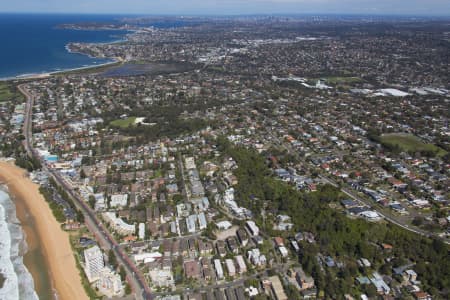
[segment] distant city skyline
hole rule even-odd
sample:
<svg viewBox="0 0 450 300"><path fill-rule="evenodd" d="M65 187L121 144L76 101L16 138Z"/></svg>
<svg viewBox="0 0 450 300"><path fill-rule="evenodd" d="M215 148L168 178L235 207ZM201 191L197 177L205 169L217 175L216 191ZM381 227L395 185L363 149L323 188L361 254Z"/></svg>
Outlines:
<svg viewBox="0 0 450 300"><path fill-rule="evenodd" d="M0 3L0 12L31 13L84 13L107 14L143 14L200 15L204 14L219 15L270 14L357 14L390 15L450 15L450 0L444 0L169 0L161 3L147 0L80 0L76 1L70 0L25 0L17 1L7 0Z"/></svg>

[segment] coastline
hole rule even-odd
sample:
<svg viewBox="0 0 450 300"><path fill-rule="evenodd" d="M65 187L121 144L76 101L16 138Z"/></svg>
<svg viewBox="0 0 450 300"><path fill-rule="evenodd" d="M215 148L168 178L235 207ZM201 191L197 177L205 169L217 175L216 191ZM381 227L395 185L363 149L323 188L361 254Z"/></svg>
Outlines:
<svg viewBox="0 0 450 300"><path fill-rule="evenodd" d="M25 74L13 77L1 78L0 77L0 82L4 81L4 82L8 81L21 80L40 79L49 78L49 77L70 72L82 71L92 69L103 67L106 67L110 65L114 65L122 62L124 61L118 58L112 58L113 61L105 63L86 66L74 68L65 69L52 72L47 72L31 74Z"/></svg>
<svg viewBox="0 0 450 300"><path fill-rule="evenodd" d="M8 189L17 209L17 216L22 224L22 228L26 235L26 239L28 246L28 254L39 249L45 261L35 261L38 256L27 257L27 254L23 257L26 266L32 275L36 285L42 284L43 279L45 284L45 274L42 274L42 268L47 269L53 289L57 291L57 297L51 296L60 300L78 299L82 300L89 299L85 292L69 240L68 233L62 230L60 225L55 219L47 203L39 191L39 186L31 181L25 174L25 170L21 169L10 162L0 161L0 181L7 185Z"/></svg>
<svg viewBox="0 0 450 300"><path fill-rule="evenodd" d="M45 73L46 77L48 77L72 72L81 71L98 68L105 67L111 65L113 65L124 62L122 59L118 58L110 58L113 60L110 62L100 64L92 65L81 67L64 70L57 71L49 73Z"/></svg>
<svg viewBox="0 0 450 300"><path fill-rule="evenodd" d="M48 268L46 268L45 259L42 248L36 228L34 219L31 215L27 213L27 208L24 202L19 199L8 189L11 199L14 204L16 212L16 216L20 223L26 247L21 249L23 257L23 262L33 279L34 289L40 299L52 299L54 291L52 287L50 274Z"/></svg>
<svg viewBox="0 0 450 300"><path fill-rule="evenodd" d="M38 300L38 296L35 290L35 285L31 274L24 263L24 253L26 252L27 246L25 239L25 234L17 218L16 208L12 199L9 194L8 188L4 185L0 185L0 274L0 299L9 300L25 299L34 300ZM43 297L40 299L51 299ZM51 296L51 289L49 289L50 294Z"/></svg>
<svg viewBox="0 0 450 300"><path fill-rule="evenodd" d="M84 53L71 50L69 46L70 43L65 46L66 51L71 54L78 54L86 56L92 59L109 59L110 61L104 63L98 64L93 64L79 67L63 69L49 72L45 71L38 73L21 74L16 76L0 78L0 82L6 81L21 80L42 79L61 74L92 69L109 66L124 62L124 60L119 57L103 58L99 57L95 57ZM111 42L106 42L92 43L95 44L103 44L105 45L110 44L114 44L128 41L126 34L123 39L119 39ZM137 32L134 30L126 30L132 32Z"/></svg>

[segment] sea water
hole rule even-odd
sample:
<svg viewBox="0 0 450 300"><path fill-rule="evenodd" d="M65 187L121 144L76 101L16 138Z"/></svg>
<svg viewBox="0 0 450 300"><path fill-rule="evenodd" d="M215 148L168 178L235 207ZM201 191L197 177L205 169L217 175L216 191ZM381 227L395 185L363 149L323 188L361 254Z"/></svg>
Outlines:
<svg viewBox="0 0 450 300"><path fill-rule="evenodd" d="M120 16L90 15L41 14L12 14L0 13L0 79L13 78L33 74L38 74L96 65L111 62L111 59L92 58L86 55L68 52L66 46L72 42L99 43L111 42L123 39L128 32L119 30L79 30L61 29L57 25L66 24L73 24L97 22L102 23L115 23L119 21Z"/></svg>
<svg viewBox="0 0 450 300"><path fill-rule="evenodd" d="M34 289L33 279L23 262L23 256L26 251L26 241L19 221L16 216L15 206L7 192L7 188L0 185L0 272L5 279L3 286L0 290L0 299L6 300L29 299L39 299Z"/></svg>

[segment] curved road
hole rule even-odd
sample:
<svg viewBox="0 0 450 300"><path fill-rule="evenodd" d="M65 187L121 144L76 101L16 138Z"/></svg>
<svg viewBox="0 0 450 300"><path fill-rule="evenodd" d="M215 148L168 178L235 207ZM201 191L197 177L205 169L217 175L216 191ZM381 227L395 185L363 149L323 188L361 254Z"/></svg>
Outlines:
<svg viewBox="0 0 450 300"><path fill-rule="evenodd" d="M344 187L340 187L334 180L329 178L322 175L319 175L320 178L333 186L338 188L345 194L358 202L363 203L371 207L376 210L379 215L380 215L388 221L409 231L429 238L433 237L442 240L445 244L450 244L449 239L444 238L440 237L435 234L430 232L407 224L401 221L396 219L373 206L374 203L360 197L356 195L350 190ZM292 147L291 145L287 145L280 141L281 140L272 134L269 134L276 143L290 153L297 157L301 161L303 161L296 151Z"/></svg>
<svg viewBox="0 0 450 300"><path fill-rule="evenodd" d="M438 237L434 234L416 227L410 226L406 224L400 222L389 215L380 210L373 207L374 202L368 200L357 196L351 191L346 188L341 188L341 191L352 199L371 207L375 209L383 218L392 223L405 229L420 235L425 236L431 238L431 237L440 238L444 243L450 244L450 242L446 239ZM336 187L339 187L336 182L329 178L319 175L319 177L323 180Z"/></svg>
<svg viewBox="0 0 450 300"><path fill-rule="evenodd" d="M136 299L152 299L148 285L140 272L115 240L104 227L102 223L99 221L94 212L66 182L63 178L57 171L48 168L42 160L42 169L56 181L58 185L64 189L72 199L75 205L83 214L85 219L85 223L88 228L94 235L98 243L106 250L112 249L118 261L125 269L127 274L127 278L132 287L135 292ZM34 95L26 90L23 84L18 86L21 93L25 95L27 99L25 111L25 116L23 130L23 134L25 137L24 145L28 155L41 160L37 152L32 146L32 109L34 102Z"/></svg>

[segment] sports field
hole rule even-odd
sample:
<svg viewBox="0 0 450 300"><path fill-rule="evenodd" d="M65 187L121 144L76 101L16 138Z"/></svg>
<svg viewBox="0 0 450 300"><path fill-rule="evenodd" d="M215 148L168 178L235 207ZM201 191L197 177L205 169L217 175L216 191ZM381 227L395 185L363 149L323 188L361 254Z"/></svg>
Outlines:
<svg viewBox="0 0 450 300"><path fill-rule="evenodd" d="M438 156L442 156L446 154L445 150L435 145L423 142L420 138L410 134L403 134L400 133L396 134L385 134L380 137L380 140L383 145L389 147L387 148L399 147L401 151L409 152L410 153L427 151L435 153Z"/></svg>

